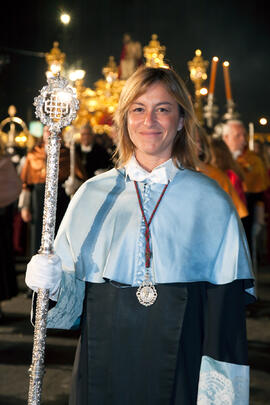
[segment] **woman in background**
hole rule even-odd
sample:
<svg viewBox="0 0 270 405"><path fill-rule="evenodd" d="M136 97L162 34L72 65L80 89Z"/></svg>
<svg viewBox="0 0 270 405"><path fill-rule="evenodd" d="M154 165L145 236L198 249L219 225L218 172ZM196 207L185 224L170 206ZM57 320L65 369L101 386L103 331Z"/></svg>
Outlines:
<svg viewBox="0 0 270 405"><path fill-rule="evenodd" d="M245 203L241 199L237 192L233 186L228 176L222 169L217 167L212 164L213 158L213 154L211 151L209 137L203 128L197 128L196 131L196 140L197 148L196 148L199 159L199 163L196 169L201 172L207 176L213 179L218 183L220 187L230 195L240 218L248 217L248 211Z"/></svg>
<svg viewBox="0 0 270 405"><path fill-rule="evenodd" d="M244 175L241 168L233 158L231 153L225 142L221 139L217 139L213 138L215 139L211 139L210 145L210 149L212 153L212 158L211 163L216 167L226 173L239 196L245 205L247 204L244 189Z"/></svg>

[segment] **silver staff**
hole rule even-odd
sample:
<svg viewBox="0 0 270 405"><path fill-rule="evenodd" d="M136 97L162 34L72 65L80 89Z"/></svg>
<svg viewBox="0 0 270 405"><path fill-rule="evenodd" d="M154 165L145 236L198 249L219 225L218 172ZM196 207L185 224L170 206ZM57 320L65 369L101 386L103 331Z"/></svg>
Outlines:
<svg viewBox="0 0 270 405"><path fill-rule="evenodd" d="M48 146L46 173L45 196L43 216L43 221L41 246L38 254L48 255L53 253L53 246L55 226L59 164L60 138L59 135L63 127L67 126L75 119L79 104L76 95L75 89L69 85L67 80L63 78L59 76L48 79L48 86L44 86L40 91L40 95L34 99L34 105L36 108L36 115L44 125L47 125L50 131ZM48 310L49 296L49 290L45 289L39 289L37 296L34 337L32 357L32 363L29 370L30 378L28 401L28 405L39 405L41 400L42 382L44 371L44 359L46 336L46 326Z"/></svg>

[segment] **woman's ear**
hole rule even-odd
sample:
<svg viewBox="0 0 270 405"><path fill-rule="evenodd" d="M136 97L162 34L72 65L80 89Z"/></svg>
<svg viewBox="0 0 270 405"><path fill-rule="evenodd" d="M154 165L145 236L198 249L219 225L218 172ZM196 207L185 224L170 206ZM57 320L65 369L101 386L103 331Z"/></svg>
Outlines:
<svg viewBox="0 0 270 405"><path fill-rule="evenodd" d="M184 117L180 117L178 126L177 130L179 131L183 128L184 122Z"/></svg>

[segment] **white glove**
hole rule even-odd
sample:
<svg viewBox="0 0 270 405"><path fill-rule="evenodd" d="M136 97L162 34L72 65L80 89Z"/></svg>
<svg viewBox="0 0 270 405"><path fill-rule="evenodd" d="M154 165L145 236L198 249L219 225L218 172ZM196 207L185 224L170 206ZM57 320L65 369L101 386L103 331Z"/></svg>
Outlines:
<svg viewBox="0 0 270 405"><path fill-rule="evenodd" d="M72 178L70 175L67 180L64 182L63 186L67 195L69 196L74 195L77 190L81 185L84 182L80 180L79 181L76 177Z"/></svg>
<svg viewBox="0 0 270 405"><path fill-rule="evenodd" d="M43 288L49 290L49 298L52 300L57 301L58 291L60 286L62 273L62 267L61 260L59 256L54 254L48 255L40 254L36 254L31 259L27 266L25 281L26 285L31 289L37 292L38 288Z"/></svg>

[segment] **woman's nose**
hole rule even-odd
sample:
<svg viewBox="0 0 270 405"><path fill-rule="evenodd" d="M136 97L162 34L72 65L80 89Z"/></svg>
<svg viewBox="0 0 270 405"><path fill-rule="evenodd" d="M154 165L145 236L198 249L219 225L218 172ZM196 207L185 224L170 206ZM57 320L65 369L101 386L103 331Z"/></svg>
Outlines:
<svg viewBox="0 0 270 405"><path fill-rule="evenodd" d="M144 119L144 124L148 126L150 126L154 123L155 119L154 112L152 111L146 111Z"/></svg>

